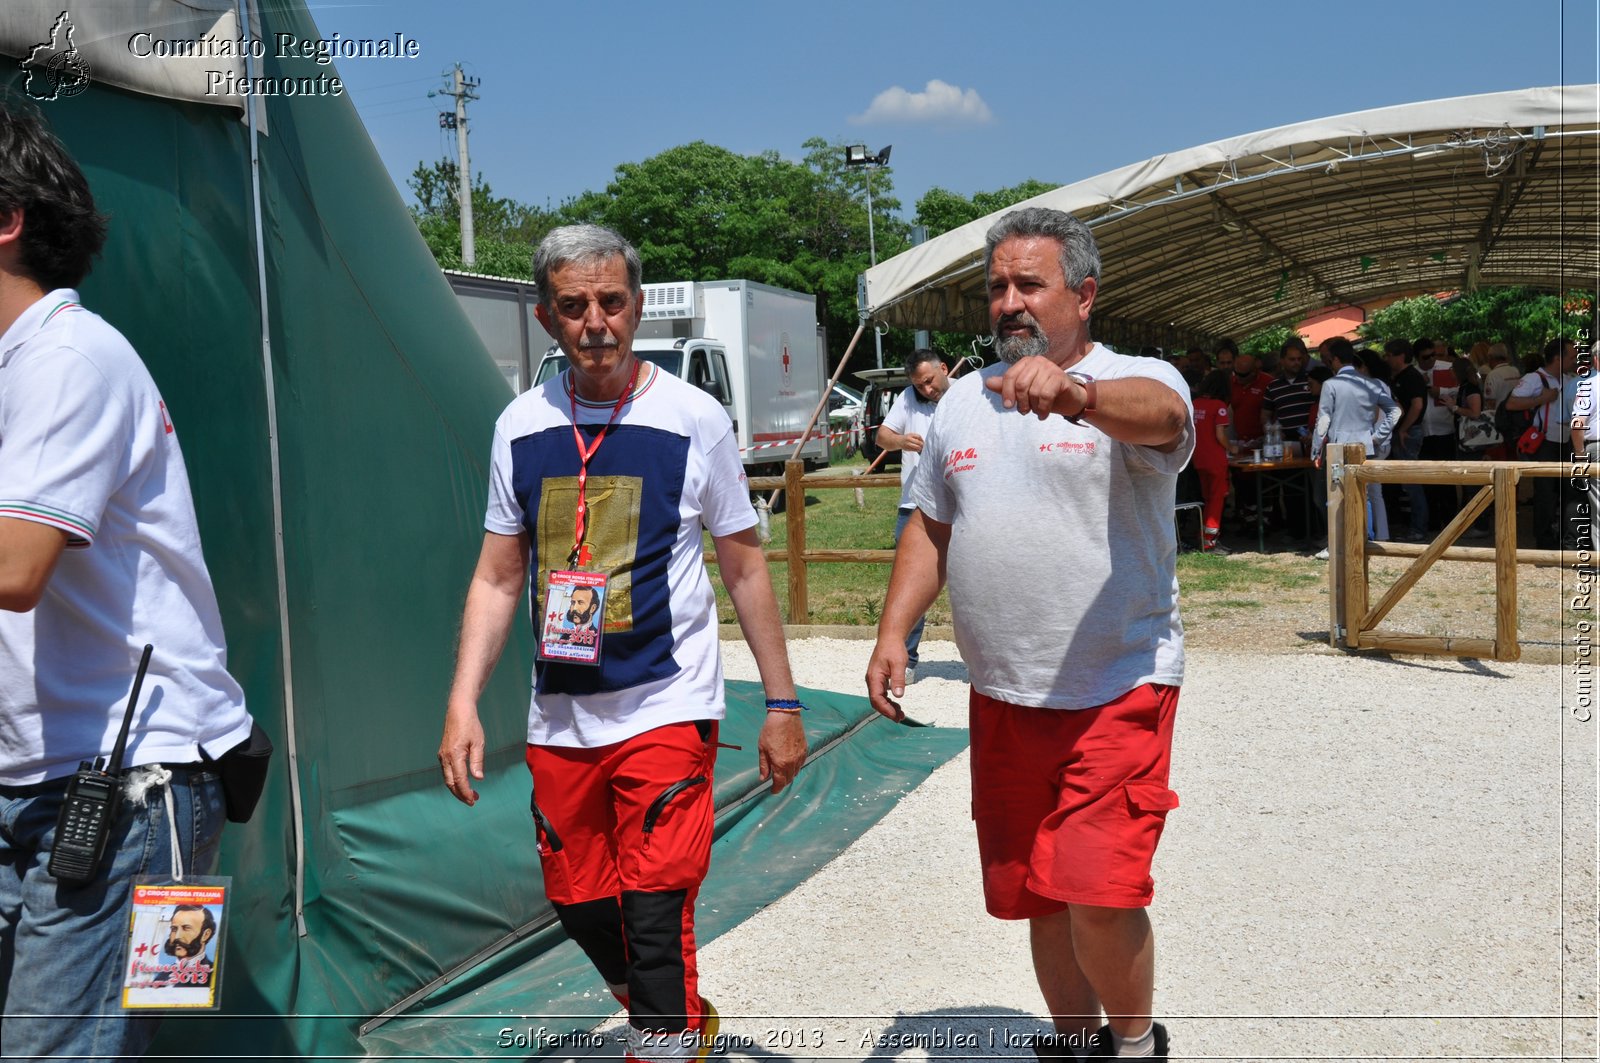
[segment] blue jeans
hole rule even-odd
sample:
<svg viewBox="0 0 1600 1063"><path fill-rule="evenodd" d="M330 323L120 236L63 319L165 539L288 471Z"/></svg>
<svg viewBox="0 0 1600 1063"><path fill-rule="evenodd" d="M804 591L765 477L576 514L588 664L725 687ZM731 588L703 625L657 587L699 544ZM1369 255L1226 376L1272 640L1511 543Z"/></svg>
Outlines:
<svg viewBox="0 0 1600 1063"><path fill-rule="evenodd" d="M84 884L62 884L46 870L67 778L24 786L0 786L0 1052L8 1058L132 1059L142 1054L156 1033L159 1017L121 1009L121 990L129 927L132 881L138 875L172 875L171 834L161 786L151 787L143 804L124 799L114 822L96 879ZM185 877L210 874L216 866L224 814L221 784L213 772L181 767L173 769L171 789Z"/></svg>
<svg viewBox="0 0 1600 1063"><path fill-rule="evenodd" d="M918 650L926 621L926 615L919 617L906 638L907 663L908 667L915 667L919 661ZM912 508L899 508L894 535L894 540L897 545L911 516L916 510Z"/></svg>

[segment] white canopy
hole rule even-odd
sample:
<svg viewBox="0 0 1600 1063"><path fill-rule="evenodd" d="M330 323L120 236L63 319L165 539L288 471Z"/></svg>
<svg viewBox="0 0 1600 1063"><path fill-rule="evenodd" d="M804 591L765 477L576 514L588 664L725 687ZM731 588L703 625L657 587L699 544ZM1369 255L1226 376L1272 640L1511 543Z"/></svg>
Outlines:
<svg viewBox="0 0 1600 1063"><path fill-rule="evenodd" d="M239 0L147 0L68 5L62 0L5 0L0 9L0 53L23 60L27 95L50 102L73 95L85 80L107 84L138 93L243 110L243 99L235 89L245 74L245 43L238 12ZM254 0L249 0L251 35L259 42L261 28Z"/></svg>
<svg viewBox="0 0 1600 1063"><path fill-rule="evenodd" d="M1045 206L1071 212L1091 226L1102 253L1103 278L1095 309L1095 335L1115 343L1169 346L1296 320L1324 306L1361 303L1386 295L1471 288L1484 284L1526 284L1557 289L1595 287L1600 258L1600 84L1529 89L1396 106L1294 124L1163 155L1050 191L1016 206ZM984 234L1004 210L938 236L865 272L865 301L871 318L892 325L973 333L988 332L983 256Z"/></svg>

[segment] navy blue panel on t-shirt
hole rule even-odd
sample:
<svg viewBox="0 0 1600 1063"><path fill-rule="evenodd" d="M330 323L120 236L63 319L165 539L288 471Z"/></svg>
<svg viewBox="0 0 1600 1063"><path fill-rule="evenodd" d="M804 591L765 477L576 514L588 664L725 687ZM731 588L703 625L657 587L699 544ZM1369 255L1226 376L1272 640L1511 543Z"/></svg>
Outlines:
<svg viewBox="0 0 1600 1063"><path fill-rule="evenodd" d="M579 696L614 691L669 678L680 670L672 656L673 622L668 581L669 564L678 533L689 446L688 437L642 425L612 425L588 466L586 497L591 516L587 542L599 545L594 565L610 577L600 666L535 661L535 691ZM530 602L536 633L544 606L538 591L546 568L566 568L573 534L573 505L554 506L541 541L541 508L552 493L573 501L580 462L570 425L511 440L512 486L532 542ZM587 446L605 425L599 422L581 426ZM614 604L632 602L620 619ZM622 554L614 553L617 543L625 544Z"/></svg>

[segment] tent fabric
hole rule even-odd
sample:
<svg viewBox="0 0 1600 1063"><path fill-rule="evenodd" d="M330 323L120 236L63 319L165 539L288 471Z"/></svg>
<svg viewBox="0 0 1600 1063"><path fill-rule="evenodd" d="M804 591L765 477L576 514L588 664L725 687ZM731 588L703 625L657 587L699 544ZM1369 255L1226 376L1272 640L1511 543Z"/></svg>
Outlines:
<svg viewBox="0 0 1600 1063"><path fill-rule="evenodd" d="M278 750L255 819L224 831L221 873L235 877L221 1013L169 1020L152 1050L157 1055L302 1058L361 1055L358 1025L546 913L528 823L523 747L533 637L519 624L481 701L491 775L504 797L467 810L442 788L436 756L462 598L482 541L489 441L508 389L434 261L347 97L262 97L273 135L258 139L263 270L258 269L250 130L235 110L114 87L96 75L81 91L35 105L82 166L110 228L106 250L82 288L83 302L122 331L147 362L185 449L207 563L219 594L232 671ZM321 36L301 0L266 0L257 7L263 35ZM267 77L310 78L327 69L310 57L267 55L259 71ZM23 99L31 71L0 57L0 92ZM281 497L285 605L280 613L274 497ZM296 880L303 859L305 935L298 933ZM268 436L269 400L279 429Z"/></svg>
<svg viewBox="0 0 1600 1063"><path fill-rule="evenodd" d="M241 31L236 0L143 0L139 3L100 3L64 8L63 0L8 0L0 9L0 54L23 60L36 80L24 88L35 99L47 99L45 69L52 59L74 51L92 82L176 100L243 109L243 99L233 88L245 74L245 61L239 47ZM252 14L256 37L261 36Z"/></svg>
<svg viewBox="0 0 1600 1063"><path fill-rule="evenodd" d="M805 689L807 735L814 754L794 783L778 796L769 795L756 770L754 748L764 714L763 691L755 682L729 682L729 715L719 739L744 749L722 751L716 777L717 814L712 866L696 908L696 938L702 946L792 890L856 839L935 769L968 745L963 729L896 727L872 710L864 698ZM504 1051L500 1030L544 1027L551 1035L587 1030L617 1009L586 956L553 925L552 911L527 938L437 991L413 1009L361 1038L367 1053L384 1058L487 1058ZM527 805L524 773L511 782L497 776L493 798ZM537 867L525 879L505 885L511 890L540 893ZM532 851L528 826L515 843Z"/></svg>
<svg viewBox="0 0 1600 1063"><path fill-rule="evenodd" d="M1095 308L1096 335L1114 342L1165 345L1296 320L1327 305L1361 303L1379 296L1515 283L1557 288L1592 286L1600 269L1600 84L1529 89L1407 104L1288 125L1158 156L1059 188L954 229L871 268L864 274L867 314L892 326L980 333L989 331L982 272L984 233L1001 215L1024 205L1070 211L1093 228L1105 268Z"/></svg>

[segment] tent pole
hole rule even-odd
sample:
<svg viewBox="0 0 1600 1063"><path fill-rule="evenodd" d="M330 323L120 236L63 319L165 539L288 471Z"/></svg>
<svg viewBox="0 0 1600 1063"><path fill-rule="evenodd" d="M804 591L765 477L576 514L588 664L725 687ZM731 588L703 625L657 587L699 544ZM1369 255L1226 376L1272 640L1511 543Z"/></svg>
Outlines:
<svg viewBox="0 0 1600 1063"><path fill-rule="evenodd" d="M853 335L840 362L829 379L820 397L819 402L789 460L798 460L803 449L811 437L812 433L825 409L833 387L838 381L855 347L866 327L864 319ZM774 505L783 488L776 488L770 494L767 501L769 507Z"/></svg>
<svg viewBox="0 0 1600 1063"><path fill-rule="evenodd" d="M279 435L268 307L268 292L262 210L262 196L256 97L246 96L258 287L261 322L261 344L266 404L273 516L273 541L280 627L285 736L287 747L295 861L294 908L298 936L308 935L303 913L305 843L298 761L285 550ZM248 78L258 76L250 44L252 33L248 0L237 0L241 37L244 43Z"/></svg>

